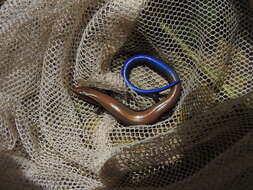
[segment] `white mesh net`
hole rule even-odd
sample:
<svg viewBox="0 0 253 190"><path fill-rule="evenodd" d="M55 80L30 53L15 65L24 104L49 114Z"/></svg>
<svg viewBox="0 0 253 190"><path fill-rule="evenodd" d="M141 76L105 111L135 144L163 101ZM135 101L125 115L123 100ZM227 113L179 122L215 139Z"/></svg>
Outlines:
<svg viewBox="0 0 253 190"><path fill-rule="evenodd" d="M251 189L253 173L252 151L253 141L252 135L253 119L253 12L249 8L253 3L243 0L195 0L191 1L179 0L33 0L0 0L0 76L0 165L0 186L4 189L65 189L110 190L115 189L132 190L175 189L179 190L214 189ZM102 90L110 90L112 96L134 110L144 110L154 103L154 99L139 95L128 89L124 84L120 74L124 61L131 56L141 53L154 56L171 65L182 79L182 94L176 107L166 118L152 125L124 126L116 121L108 112L79 99L68 90L75 86L83 86L96 87ZM147 67L141 66L134 69L130 77L133 83L142 88L147 89L164 86L167 82L164 78Z"/></svg>

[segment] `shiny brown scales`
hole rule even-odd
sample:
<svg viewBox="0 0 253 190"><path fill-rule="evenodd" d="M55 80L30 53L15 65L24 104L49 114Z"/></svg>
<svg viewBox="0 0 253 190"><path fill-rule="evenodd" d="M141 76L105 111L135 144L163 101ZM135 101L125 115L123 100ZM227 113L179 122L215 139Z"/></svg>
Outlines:
<svg viewBox="0 0 253 190"><path fill-rule="evenodd" d="M79 98L92 104L99 104L112 115L120 122L126 125L136 125L151 124L157 122L161 117L165 113L172 109L176 104L180 96L181 92L181 85L179 79L177 75L169 66L162 62L158 60L148 56L148 58L152 58L153 59L146 62L150 65L148 66L154 67L163 74L167 75L174 84L170 86L168 84L168 88L171 88L167 96L160 100L160 101L149 108L143 111L134 111L130 109L116 100L112 97L93 88L87 87L81 87L73 88L72 90ZM123 75L124 79L128 78L129 73L134 64L133 63L137 62L144 58L146 59L147 57L139 56L135 56L126 63L123 69ZM130 81L125 80L126 83Z"/></svg>

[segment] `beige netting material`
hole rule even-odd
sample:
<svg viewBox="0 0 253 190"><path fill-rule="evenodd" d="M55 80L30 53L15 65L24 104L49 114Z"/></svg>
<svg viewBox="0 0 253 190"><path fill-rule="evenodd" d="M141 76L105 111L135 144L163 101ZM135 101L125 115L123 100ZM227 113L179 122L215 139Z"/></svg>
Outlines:
<svg viewBox="0 0 253 190"><path fill-rule="evenodd" d="M188 190L205 189L251 189L253 173L252 137L253 113L253 17L247 1L231 0L196 0L192 1L170 0L47 0L6 0L0 8L0 148L1 154L0 185L6 189L111 189L137 190L170 189ZM112 91L109 94L134 110L143 110L154 103L154 99L136 94L125 86L120 75L120 70L125 60L138 53L152 55L170 64L178 73L182 81L182 95L175 109L168 114L166 118L153 125L137 126L124 126L116 121L109 113L76 98L69 89L74 86L84 85ZM166 80L147 67L142 66L134 69L130 77L135 84L145 90L166 85Z"/></svg>

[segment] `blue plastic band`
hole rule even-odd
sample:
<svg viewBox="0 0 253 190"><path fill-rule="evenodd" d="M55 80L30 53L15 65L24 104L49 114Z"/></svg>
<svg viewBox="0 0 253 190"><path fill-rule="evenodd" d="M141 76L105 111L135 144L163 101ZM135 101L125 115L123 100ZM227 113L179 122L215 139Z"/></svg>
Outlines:
<svg viewBox="0 0 253 190"><path fill-rule="evenodd" d="M138 55L133 57L132 57L126 61L122 70L122 75L127 86L132 89L136 92L141 94L145 94L156 93L164 91L170 88L180 82L180 80L178 76L174 70L171 67L159 60L150 56L142 55ZM167 76L171 76L169 77L173 80L172 83L161 88L152 89L148 90L144 90L137 87L129 81L129 74L135 63L139 62L141 61L145 61L145 65L146 64L151 67L158 70L160 72Z"/></svg>

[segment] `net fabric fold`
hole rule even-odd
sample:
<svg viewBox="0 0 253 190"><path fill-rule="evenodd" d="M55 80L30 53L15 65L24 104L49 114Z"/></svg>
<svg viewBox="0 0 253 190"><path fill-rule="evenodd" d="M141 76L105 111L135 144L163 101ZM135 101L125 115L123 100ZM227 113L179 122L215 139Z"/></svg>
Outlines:
<svg viewBox="0 0 253 190"><path fill-rule="evenodd" d="M9 167L1 167L2 175L0 183L10 189L13 182L18 186L28 189L121 189L125 190L174 189L251 189L253 173L252 167L253 85L253 36L252 31L253 15L248 1L230 0L209 1L149 0L85 0L61 1L39 0L35 1L25 0L6 0L0 7L0 138L1 164ZM154 56L169 64L176 70L182 81L182 94L177 105L164 119L153 125L125 126L114 119L110 114L96 106L80 100L70 92L70 88L81 85L110 91L111 96L134 110L144 110L153 104L155 99L134 93L125 86L120 74L121 67L126 59L138 53ZM130 78L139 88L148 89L163 86L168 82L161 76L144 65L133 69Z"/></svg>

